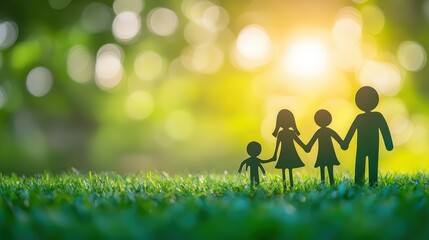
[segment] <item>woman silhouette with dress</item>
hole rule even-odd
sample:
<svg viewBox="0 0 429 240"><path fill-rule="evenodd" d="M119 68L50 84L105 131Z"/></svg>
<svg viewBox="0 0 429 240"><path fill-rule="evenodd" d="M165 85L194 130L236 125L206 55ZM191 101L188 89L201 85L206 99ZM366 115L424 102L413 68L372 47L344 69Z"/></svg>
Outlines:
<svg viewBox="0 0 429 240"><path fill-rule="evenodd" d="M284 187L286 189L286 181L285 170L288 169L289 171L290 187L293 188L293 178L292 169L301 167L305 166L305 165L300 158L295 148L294 141L298 143L302 148L305 148L305 144L300 140L298 136L300 134L296 126L295 120L294 116L292 112L286 109L282 109L277 116L276 126L274 131L273 136L277 138L275 150L272 159L273 161L277 159L277 155L280 146L280 152L277 163L275 168L282 169L282 176Z"/></svg>
<svg viewBox="0 0 429 240"><path fill-rule="evenodd" d="M325 167L327 168L329 175L330 185L334 185L333 165L340 165L335 152L333 145L332 138L338 142L343 148L344 142L335 131L328 127L327 127L332 121L332 117L330 113L325 109L321 109L316 112L314 118L316 124L320 127L315 133L307 145L306 152L309 152L317 139L318 143L318 150L317 159L314 167L320 167L321 183L324 184L325 182Z"/></svg>

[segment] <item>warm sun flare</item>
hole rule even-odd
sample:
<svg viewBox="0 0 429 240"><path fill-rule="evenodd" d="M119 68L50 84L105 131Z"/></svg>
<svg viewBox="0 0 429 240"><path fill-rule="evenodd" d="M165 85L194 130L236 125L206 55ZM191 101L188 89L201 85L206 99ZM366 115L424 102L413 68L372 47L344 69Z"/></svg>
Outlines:
<svg viewBox="0 0 429 240"><path fill-rule="evenodd" d="M287 73L297 77L306 78L315 77L319 76L326 70L328 63L328 51L326 46L321 42L317 40L313 39L301 39L292 43L287 49L284 56L283 63L284 68Z"/></svg>

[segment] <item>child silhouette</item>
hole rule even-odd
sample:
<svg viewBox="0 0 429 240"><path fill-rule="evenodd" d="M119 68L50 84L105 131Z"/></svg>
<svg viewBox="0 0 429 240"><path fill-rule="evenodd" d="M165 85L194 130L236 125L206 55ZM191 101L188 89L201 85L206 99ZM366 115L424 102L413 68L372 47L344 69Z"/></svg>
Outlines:
<svg viewBox="0 0 429 240"><path fill-rule="evenodd" d="M343 147L343 141L335 131L328 127L332 121L332 117L330 113L325 109L321 109L316 112L314 118L316 124L320 127L315 133L307 145L305 151L309 153L316 140L318 140L318 150L317 159L314 167L320 167L321 183L324 184L325 182L325 167L328 169L330 185L334 185L333 165L340 165L335 152L332 141L332 138L338 142Z"/></svg>
<svg viewBox="0 0 429 240"><path fill-rule="evenodd" d="M302 148L306 148L304 144L298 137L300 134L296 126L295 120L294 116L292 112L286 109L282 109L277 116L276 126L273 134L277 139L274 154L271 160L274 161L277 159L277 155L280 144L281 146L279 157L275 168L282 169L282 176L284 187L286 189L286 184L285 169L289 170L290 187L293 188L293 180L292 169L301 167L305 166L305 165L300 158L295 148L294 141L298 143ZM281 127L283 130L279 131Z"/></svg>
<svg viewBox="0 0 429 240"><path fill-rule="evenodd" d="M379 96L377 92L374 88L368 86L364 86L357 91L355 98L356 104L364 113L358 115L353 122L344 140L344 149L347 149L350 142L356 131L357 131L357 148L355 170L355 184L359 185L363 185L365 180L365 161L368 157L369 171L369 185L374 187L377 183L378 173L379 143L379 130L383 138L386 149L389 151L393 149L393 145L391 135L386 121L381 113L372 111L378 104L379 100Z"/></svg>
<svg viewBox="0 0 429 240"><path fill-rule="evenodd" d="M247 153L248 153L250 157L243 161L240 165L238 172L241 173L242 169L242 168L245 164L246 166L245 170L247 171L248 167L250 167L250 176L251 186L255 185L253 184L259 185L259 173L258 168L260 168L264 176L266 172L261 163L266 163L272 161L271 159L269 160L262 160L257 157L261 152L261 146L258 142L252 141L247 146Z"/></svg>

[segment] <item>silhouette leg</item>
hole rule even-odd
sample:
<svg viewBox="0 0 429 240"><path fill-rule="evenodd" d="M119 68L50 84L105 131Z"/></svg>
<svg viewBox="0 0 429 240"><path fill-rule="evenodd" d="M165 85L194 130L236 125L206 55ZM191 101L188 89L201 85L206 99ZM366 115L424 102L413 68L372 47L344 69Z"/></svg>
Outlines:
<svg viewBox="0 0 429 240"><path fill-rule="evenodd" d="M321 179L321 183L324 184L325 182L325 175L324 166L320 166L320 171Z"/></svg>
<svg viewBox="0 0 429 240"><path fill-rule="evenodd" d="M256 174L255 177L255 185L258 186L260 182L259 178L259 174Z"/></svg>
<svg viewBox="0 0 429 240"><path fill-rule="evenodd" d="M286 188L286 178L285 169L282 169L282 173L283 187L285 191Z"/></svg>
<svg viewBox="0 0 429 240"><path fill-rule="evenodd" d="M334 185L334 179L333 170L333 166L331 165L332 166L327 166L329 177L330 184L331 186Z"/></svg>
<svg viewBox="0 0 429 240"><path fill-rule="evenodd" d="M355 171L355 184L361 186L363 186L365 181L365 164L366 156L358 153L356 158Z"/></svg>
<svg viewBox="0 0 429 240"><path fill-rule="evenodd" d="M378 154L376 153L374 154L370 154L372 155L368 156L369 168L369 184L372 188L373 187L377 185L378 175Z"/></svg>
<svg viewBox="0 0 429 240"><path fill-rule="evenodd" d="M254 178L253 174L250 174L251 188L253 188L254 184Z"/></svg>
<svg viewBox="0 0 429 240"><path fill-rule="evenodd" d="M293 169L289 168L289 173L290 183L290 187L293 188L293 177L292 170Z"/></svg>

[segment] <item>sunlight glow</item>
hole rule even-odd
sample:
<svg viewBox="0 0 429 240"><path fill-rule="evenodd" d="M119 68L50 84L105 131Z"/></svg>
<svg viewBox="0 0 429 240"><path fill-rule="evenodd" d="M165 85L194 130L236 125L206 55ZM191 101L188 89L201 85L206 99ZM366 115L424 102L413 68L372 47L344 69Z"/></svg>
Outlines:
<svg viewBox="0 0 429 240"><path fill-rule="evenodd" d="M283 62L286 72L296 77L307 78L315 77L320 75L326 71L328 65L329 57L328 51L326 46L321 42L315 39L302 39L292 43L287 50L284 56Z"/></svg>

